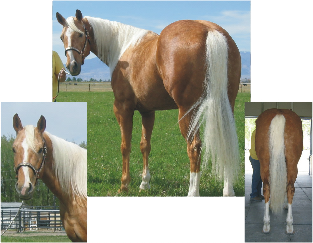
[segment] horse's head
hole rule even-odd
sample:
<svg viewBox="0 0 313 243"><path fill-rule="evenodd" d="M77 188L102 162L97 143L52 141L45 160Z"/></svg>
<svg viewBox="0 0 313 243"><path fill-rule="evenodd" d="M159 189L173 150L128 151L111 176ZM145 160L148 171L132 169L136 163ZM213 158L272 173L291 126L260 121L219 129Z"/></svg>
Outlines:
<svg viewBox="0 0 313 243"><path fill-rule="evenodd" d="M81 67L84 63L84 58L90 54L89 32L87 30L82 20L83 19L82 14L80 10L76 10L76 17L70 17L66 19L60 14L56 12L57 21L63 26L63 30L60 38L64 44L65 52L66 57L67 55L67 60L66 67L70 70L71 75L75 76L80 74Z"/></svg>
<svg viewBox="0 0 313 243"><path fill-rule="evenodd" d="M13 126L16 132L16 138L13 144L14 160L14 169L16 173L17 178L17 182L15 186L20 198L25 199L29 199L31 198L35 188L36 182L43 167L47 151L45 143L43 136L43 133L46 127L46 122L45 117L41 116L37 124L36 129L34 126L30 125L23 127L19 117L16 113L13 119Z"/></svg>

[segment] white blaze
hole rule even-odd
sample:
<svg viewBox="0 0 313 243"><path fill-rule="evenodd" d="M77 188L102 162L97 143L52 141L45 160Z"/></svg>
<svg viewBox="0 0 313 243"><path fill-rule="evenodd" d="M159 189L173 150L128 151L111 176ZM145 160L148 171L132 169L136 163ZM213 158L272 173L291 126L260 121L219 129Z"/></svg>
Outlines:
<svg viewBox="0 0 313 243"><path fill-rule="evenodd" d="M22 187L26 188L24 187L29 187L29 184L32 182L30 181L29 168L26 166L22 166L22 172L23 170L25 180L24 181L24 186ZM26 136L23 142L22 141L22 146L24 151L23 162L27 162L28 160L28 154L29 144L28 146Z"/></svg>
<svg viewBox="0 0 313 243"><path fill-rule="evenodd" d="M70 28L68 28L65 34L66 34L68 41L68 47L66 48L71 47L71 35L72 35L74 31ZM71 62L76 59L74 59L73 51L71 50L67 51L67 54L68 52L70 58L70 62Z"/></svg>

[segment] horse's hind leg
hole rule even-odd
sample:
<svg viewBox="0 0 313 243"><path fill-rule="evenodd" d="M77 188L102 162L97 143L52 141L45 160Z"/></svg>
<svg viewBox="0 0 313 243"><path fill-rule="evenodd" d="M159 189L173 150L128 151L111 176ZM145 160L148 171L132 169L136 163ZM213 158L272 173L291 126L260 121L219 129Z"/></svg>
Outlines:
<svg viewBox="0 0 313 243"><path fill-rule="evenodd" d="M292 205L293 198L295 191L295 189L294 184L296 180L297 176L297 164L298 160L289 158L289 155L286 154L287 170L287 193L288 207L288 211L286 221L287 225L286 226L286 230L287 234L292 234L294 233L293 226Z"/></svg>
<svg viewBox="0 0 313 243"><path fill-rule="evenodd" d="M151 112L141 113L142 117L142 133L140 145L140 149L143 156L143 165L142 182L139 189L143 190L150 189L149 180L150 180L150 176L148 164L148 157L151 150L151 142L150 144L155 117L155 112L153 111Z"/></svg>
<svg viewBox="0 0 313 243"><path fill-rule="evenodd" d="M189 125L191 117L192 112L189 112L189 113L185 115L185 111L184 110L180 108L179 111L179 124L182 135L183 135L187 142L187 152L189 157L190 163L190 183L188 196L199 196L200 174L200 169L201 155L200 157L201 149L201 142L200 137L199 130L193 135L188 138Z"/></svg>
<svg viewBox="0 0 313 243"><path fill-rule="evenodd" d="M269 157L266 156L266 153L263 154L265 158L259 158L261 167L261 176L263 183L263 192L265 203L265 207L263 221L264 225L263 226L263 233L269 233L270 231L270 224L269 205L270 194L269 175Z"/></svg>

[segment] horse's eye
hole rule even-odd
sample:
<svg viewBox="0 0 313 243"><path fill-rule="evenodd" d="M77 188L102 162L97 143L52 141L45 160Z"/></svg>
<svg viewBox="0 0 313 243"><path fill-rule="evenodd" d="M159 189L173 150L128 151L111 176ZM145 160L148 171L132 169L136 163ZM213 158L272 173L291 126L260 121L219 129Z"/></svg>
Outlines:
<svg viewBox="0 0 313 243"><path fill-rule="evenodd" d="M38 154L42 153L43 149L41 147L38 152Z"/></svg>
<svg viewBox="0 0 313 243"><path fill-rule="evenodd" d="M84 36L80 33L79 36L80 37Z"/></svg>
<svg viewBox="0 0 313 243"><path fill-rule="evenodd" d="M16 151L14 147L12 149L13 153L16 153Z"/></svg>
<svg viewBox="0 0 313 243"><path fill-rule="evenodd" d="M61 35L60 39L63 43L63 37Z"/></svg>

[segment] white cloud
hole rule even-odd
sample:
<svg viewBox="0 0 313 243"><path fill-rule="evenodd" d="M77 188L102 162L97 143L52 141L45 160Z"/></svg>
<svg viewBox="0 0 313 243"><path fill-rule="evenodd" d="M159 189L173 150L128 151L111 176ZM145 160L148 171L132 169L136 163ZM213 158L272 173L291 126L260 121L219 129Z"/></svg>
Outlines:
<svg viewBox="0 0 313 243"><path fill-rule="evenodd" d="M250 11L224 11L218 16L204 16L204 18L209 20L220 25L232 35L245 34L250 34L251 30L251 20Z"/></svg>

